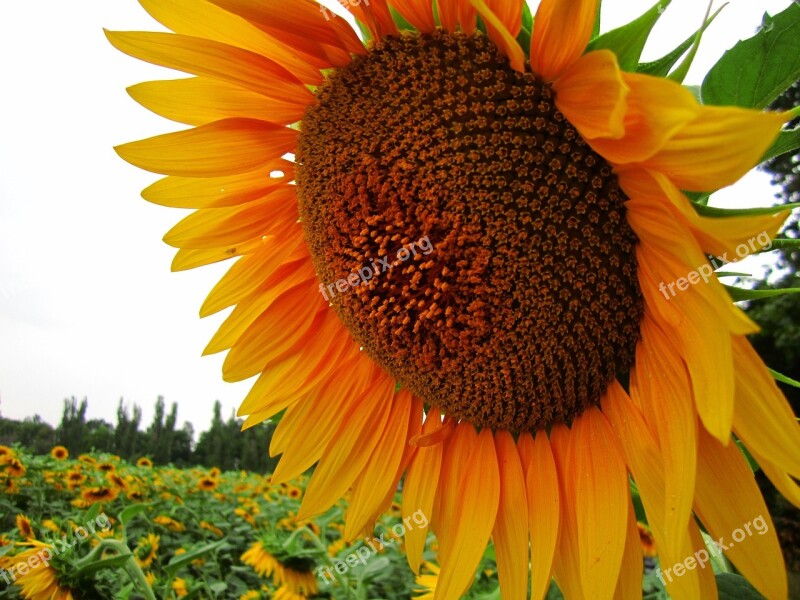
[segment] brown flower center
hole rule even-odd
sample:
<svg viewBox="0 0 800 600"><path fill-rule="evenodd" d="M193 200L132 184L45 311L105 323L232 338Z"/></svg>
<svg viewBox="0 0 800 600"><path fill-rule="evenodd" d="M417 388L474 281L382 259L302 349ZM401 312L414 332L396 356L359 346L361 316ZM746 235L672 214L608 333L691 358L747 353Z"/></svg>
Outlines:
<svg viewBox="0 0 800 600"><path fill-rule="evenodd" d="M486 36L439 33L384 39L348 67L336 71L318 91L317 102L305 116L297 155L300 213L323 293L364 350L419 398L472 425L523 431L568 421L599 399L613 377L631 368L643 310L635 253L636 237L625 220L624 195L608 163L592 150L556 107L553 89L532 74L518 74Z"/></svg>

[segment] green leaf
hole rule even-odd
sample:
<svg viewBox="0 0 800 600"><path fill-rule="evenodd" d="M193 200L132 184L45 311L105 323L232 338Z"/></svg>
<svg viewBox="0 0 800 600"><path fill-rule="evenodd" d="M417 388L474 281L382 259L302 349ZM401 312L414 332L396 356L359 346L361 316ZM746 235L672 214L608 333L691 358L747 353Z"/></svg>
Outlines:
<svg viewBox="0 0 800 600"><path fill-rule="evenodd" d="M731 209L707 206L708 205L694 203L694 207L698 214L702 216L715 217L730 217L755 216L775 214L784 211L800 207L800 202L767 207L761 207L745 209Z"/></svg>
<svg viewBox="0 0 800 600"><path fill-rule="evenodd" d="M764 109L786 89L800 78L800 5L792 3L787 9L773 17L765 14L761 28L756 35L735 45L732 49L728 50L707 75L702 86L705 104L726 105Z"/></svg>
<svg viewBox="0 0 800 600"><path fill-rule="evenodd" d="M141 504L136 504L126 507L119 515L119 520L122 525L125 526L134 518L138 515L146 511L150 507L152 506L152 503L143 503Z"/></svg>
<svg viewBox="0 0 800 600"><path fill-rule="evenodd" d="M777 139L773 144L761 158L760 162L766 161L785 153L797 150L800 146L800 126L793 129L781 131Z"/></svg>
<svg viewBox="0 0 800 600"><path fill-rule="evenodd" d="M790 294L796 293L800 293L800 288L759 289L747 289L730 286L725 286L729 294L735 302L747 300L754 300Z"/></svg>
<svg viewBox="0 0 800 600"><path fill-rule="evenodd" d="M95 503L91 505L91 506L84 515L83 518L84 524L94 520L98 516L100 509L101 503Z"/></svg>
<svg viewBox="0 0 800 600"><path fill-rule="evenodd" d="M742 576L731 573L721 573L716 576L719 600L763 600L763 596L757 592L753 586Z"/></svg>
<svg viewBox="0 0 800 600"><path fill-rule="evenodd" d="M533 24L533 16L527 1L523 6L522 23L522 27L516 39L523 50L526 56L528 56L530 52L531 37Z"/></svg>
<svg viewBox="0 0 800 600"><path fill-rule="evenodd" d="M710 16L699 30L690 36L672 51L663 57L653 62L639 64L637 68L637 72L651 75L658 77L666 77L677 62L690 48L698 35L705 31L708 27L716 18L724 7L724 5Z"/></svg>
<svg viewBox="0 0 800 600"><path fill-rule="evenodd" d="M770 368L769 370L774 379L781 382L794 387L800 388L800 382L786 376Z"/></svg>
<svg viewBox="0 0 800 600"><path fill-rule="evenodd" d="M603 34L589 43L588 50L608 49L616 54L620 67L626 71L635 71L645 45L654 26L672 0L659 0L654 6L638 18L627 24Z"/></svg>
<svg viewBox="0 0 800 600"><path fill-rule="evenodd" d="M163 568L168 577L174 577L175 573L182 567L192 562L192 561L218 549L227 544L227 540L220 540L175 557Z"/></svg>
<svg viewBox="0 0 800 600"><path fill-rule="evenodd" d="M393 20L399 31L415 31L414 26L409 23L395 8L390 6L389 9Z"/></svg>
<svg viewBox="0 0 800 600"><path fill-rule="evenodd" d="M84 566L70 575L77 580L87 577L98 571L109 568L110 569L122 567L132 558L133 554L130 553L126 554L120 554L106 558L94 561Z"/></svg>

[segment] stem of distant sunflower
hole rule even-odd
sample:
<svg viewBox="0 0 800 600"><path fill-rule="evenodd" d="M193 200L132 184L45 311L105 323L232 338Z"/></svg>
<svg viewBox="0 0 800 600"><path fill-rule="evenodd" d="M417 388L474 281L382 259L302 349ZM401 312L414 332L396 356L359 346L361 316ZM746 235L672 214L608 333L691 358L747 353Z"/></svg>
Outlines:
<svg viewBox="0 0 800 600"><path fill-rule="evenodd" d="M102 560L102 556L105 550L110 550L114 551L116 555L127 558L126 562L122 566L133 582L136 587L140 589L146 600L157 600L142 571L136 562L135 557L126 544L118 540L112 539L103 539L89 554L76 563L77 571L76 576L79 576L83 570L92 568L94 564Z"/></svg>

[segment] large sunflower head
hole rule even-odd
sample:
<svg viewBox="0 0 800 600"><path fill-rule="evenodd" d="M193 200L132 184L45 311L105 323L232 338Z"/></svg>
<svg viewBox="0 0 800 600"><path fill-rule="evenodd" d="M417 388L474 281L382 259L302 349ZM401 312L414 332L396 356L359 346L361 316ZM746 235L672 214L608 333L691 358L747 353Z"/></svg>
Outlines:
<svg viewBox="0 0 800 600"><path fill-rule="evenodd" d="M16 554L0 556L0 568L7 580L10 573L15 576L13 583L17 585L22 598L29 600L37 600L45 598L52 600L73 600L74 596L70 587L62 581L68 578L50 563L56 554L52 545L32 540L17 545L27 548ZM19 564L36 565L20 572Z"/></svg>
<svg viewBox="0 0 800 600"><path fill-rule="evenodd" d="M663 565L676 564L703 548L696 516L713 535L724 535L767 512L743 455L731 441L733 430L785 495L800 503L800 429L767 370L744 337L757 328L730 300L706 257L766 246L786 215L710 218L683 192L712 192L733 182L755 165L777 135L788 115L703 105L676 81L649 75L622 69L610 42L589 50L599 6L598 0L542 0L533 22L523 0L378 0L346 3L368 41L364 42L344 20L312 0L174 0L139 0L147 12L175 33L109 32L111 43L130 55L191 74L193 78L143 83L128 90L138 103L192 128L116 148L132 164L167 176L143 191L144 198L165 206L196 209L164 237L178 252L172 268L180 270L238 257L200 309L203 316L234 307L205 352L229 351L222 372L227 381L259 376L240 409L249 427L283 411L270 451L284 454L271 480L280 485L317 464L297 518L320 514L349 492L346 539L370 529L404 476L402 516L409 564L418 572L429 527L438 537L440 566L435 598L458 598L469 586L489 538L493 538L503 597L543 597L553 576L567 597L640 595L642 549L629 491L629 474L636 481ZM786 596L786 580L776 536L769 531L729 550L729 558L765 595ZM716 586L711 569L696 569L665 583L674 598L711 597ZM245 555L265 570L277 568L274 556L255 546Z"/></svg>

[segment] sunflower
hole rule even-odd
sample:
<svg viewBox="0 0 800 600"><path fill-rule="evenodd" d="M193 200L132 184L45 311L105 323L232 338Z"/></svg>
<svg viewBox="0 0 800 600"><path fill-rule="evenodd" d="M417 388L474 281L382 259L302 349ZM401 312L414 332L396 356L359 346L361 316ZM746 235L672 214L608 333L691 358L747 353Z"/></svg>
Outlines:
<svg viewBox="0 0 800 600"><path fill-rule="evenodd" d="M116 470L116 466L113 464L109 462L105 462L97 465L97 469L104 472L108 473L112 473Z"/></svg>
<svg viewBox="0 0 800 600"><path fill-rule="evenodd" d="M417 575L415 581L419 595L414 596L414 600L434 600L439 577L439 568L436 564L425 561L424 566L427 573L422 573Z"/></svg>
<svg viewBox="0 0 800 600"><path fill-rule="evenodd" d="M154 522L162 526L171 531L176 532L181 532L185 531L185 526L181 523L165 515L159 515L153 519Z"/></svg>
<svg viewBox="0 0 800 600"><path fill-rule="evenodd" d="M160 536L150 533L145 536L139 538L133 552L136 562L140 567L145 568L150 567L156 556L159 546Z"/></svg>
<svg viewBox="0 0 800 600"><path fill-rule="evenodd" d="M0 557L0 568L9 571L13 570L16 577L14 583L20 587L21 597L30 600L46 599L51 600L73 600L73 595L70 589L61 585L58 572L48 563L42 562L42 557L45 550L47 555L54 556L54 550L52 545L32 540L23 544L31 547L13 556L7 555ZM27 569L23 575L14 568L21 563L36 564L37 566Z"/></svg>
<svg viewBox="0 0 800 600"><path fill-rule="evenodd" d="M199 480L197 485L198 489L205 491L210 491L215 490L218 484L218 480L214 478L208 477L204 477Z"/></svg>
<svg viewBox="0 0 800 600"><path fill-rule="evenodd" d="M117 488L105 486L95 486L93 487L87 487L81 491L81 496L84 501L88 503L109 502L117 498L119 492Z"/></svg>
<svg viewBox="0 0 800 600"><path fill-rule="evenodd" d="M58 445L53 448L50 453L51 457L57 460L65 460L69 455L68 450L63 446Z"/></svg>
<svg viewBox="0 0 800 600"><path fill-rule="evenodd" d="M137 460L137 466L143 468L152 468L153 464L151 460L146 457L142 457Z"/></svg>
<svg viewBox="0 0 800 600"><path fill-rule="evenodd" d="M31 522L29 518L23 514L17 514L15 518L15 523L18 530L22 538L27 539L35 539L35 533L32 526Z"/></svg>
<svg viewBox="0 0 800 600"><path fill-rule="evenodd" d="M81 486L86 480L86 476L78 471L68 471L66 478L69 489L74 489Z"/></svg>
<svg viewBox="0 0 800 600"><path fill-rule="evenodd" d="M223 537L224 533L222 530L211 523L203 520L204 521L200 521L199 526L202 529L209 531L218 537Z"/></svg>
<svg viewBox="0 0 800 600"><path fill-rule="evenodd" d="M0 445L0 464L5 464L11 459L15 457L14 451L9 447L4 445Z"/></svg>
<svg viewBox="0 0 800 600"><path fill-rule="evenodd" d="M270 552L262 541L257 541L252 544L249 549L241 555L241 561L254 569L257 574L263 577L272 577L273 583L295 594L314 595L318 590L317 579L312 570L313 564L310 560L293 557L288 557L280 559Z"/></svg>
<svg viewBox="0 0 800 600"><path fill-rule="evenodd" d="M189 592L186 581L180 577L176 577L172 583L172 588L174 593L176 597L182 597L187 596Z"/></svg>
<svg viewBox="0 0 800 600"><path fill-rule="evenodd" d="M24 464L17 458L12 456L13 457L8 458L4 465L5 473L9 476L13 478L21 478L26 474L27 470Z"/></svg>
<svg viewBox="0 0 800 600"><path fill-rule="evenodd" d="M657 553L654 540L652 533L648 527L641 523L637 523L639 535L644 557L649 558L657 557Z"/></svg>
<svg viewBox="0 0 800 600"><path fill-rule="evenodd" d="M758 329L733 303L715 276L670 296L663 290L708 266L707 253L735 255L742 242L775 235L786 215L715 218L701 215L684 191L713 192L735 181L756 164L790 116L699 104L693 94L672 80L620 70L616 55L608 49L587 50L597 16L598 0L541 0L530 36L522 35L523 0L435 0L373 0L348 7L372 39L365 45L346 22L310 0L218 0L139 1L171 33L109 32L110 43L134 57L193 74L192 78L143 83L128 90L146 108L194 128L119 146L121 158L165 177L142 192L147 201L194 210L164 237L178 252L172 268L180 270L240 257L205 300L202 316L234 306L205 353L228 351L222 376L231 382L259 376L240 408L247 428L285 411L272 438L271 453L283 455L271 481L287 482L316 464L297 516L301 520L323 512L350 491L345 537L353 540L389 507L399 480L404 476L402 515L426 514L437 537L440 568L436 598L458 598L468 589L489 539L493 537L503 598L543 597L553 576L568 598L641 595L642 550L629 490L629 474L637 484L663 565L677 564L703 547L697 520L717 539L764 514L769 531L727 551L732 562L767 597L786 597L786 577L778 541L753 476L731 435L742 441L782 493L800 505L800 428L772 377L745 337ZM680 598L716 597L712 569L694 569L667 582L669 595ZM408 563L418 573L428 531L427 523L406 532Z"/></svg>

